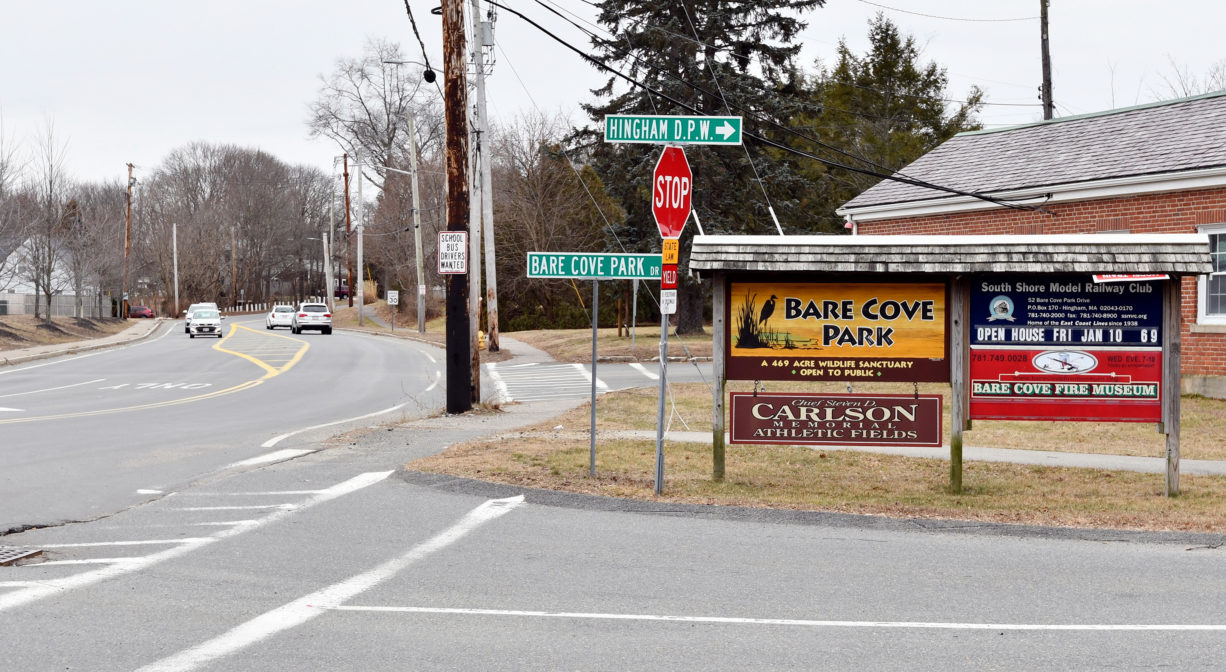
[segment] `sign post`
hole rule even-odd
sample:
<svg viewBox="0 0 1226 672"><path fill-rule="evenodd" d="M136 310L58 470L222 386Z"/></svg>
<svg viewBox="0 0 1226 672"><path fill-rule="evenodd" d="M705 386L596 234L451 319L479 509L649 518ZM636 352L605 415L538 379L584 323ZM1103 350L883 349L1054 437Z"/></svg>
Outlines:
<svg viewBox="0 0 1226 672"><path fill-rule="evenodd" d="M527 257L527 277L534 278L569 279L591 279L593 283L592 330L592 370L589 473L595 477L596 409L597 377L598 295L598 280L651 279L661 275L661 255L646 253L607 254L603 253L545 252L529 251Z"/></svg>
<svg viewBox="0 0 1226 672"><path fill-rule="evenodd" d="M396 290L388 290L386 294L386 301L388 306L394 308L391 312L391 329L394 333L394 324L396 309L399 302L399 292Z"/></svg>
<svg viewBox="0 0 1226 672"><path fill-rule="evenodd" d="M690 215L693 175L682 147L665 146L653 174L652 211L662 237L660 310L661 314L661 337L659 351L660 363L654 492L662 495L664 474L663 436L664 428L665 399L667 394L667 371L669 315L676 312L679 251L679 238Z"/></svg>

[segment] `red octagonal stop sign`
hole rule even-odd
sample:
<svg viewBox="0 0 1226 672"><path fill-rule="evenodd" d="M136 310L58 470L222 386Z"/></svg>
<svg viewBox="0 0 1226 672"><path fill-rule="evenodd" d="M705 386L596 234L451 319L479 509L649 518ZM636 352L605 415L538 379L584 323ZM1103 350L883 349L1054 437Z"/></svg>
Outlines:
<svg viewBox="0 0 1226 672"><path fill-rule="evenodd" d="M663 238L678 238L689 216L691 208L692 173L682 147L665 147L654 171L652 197L652 211L661 234Z"/></svg>

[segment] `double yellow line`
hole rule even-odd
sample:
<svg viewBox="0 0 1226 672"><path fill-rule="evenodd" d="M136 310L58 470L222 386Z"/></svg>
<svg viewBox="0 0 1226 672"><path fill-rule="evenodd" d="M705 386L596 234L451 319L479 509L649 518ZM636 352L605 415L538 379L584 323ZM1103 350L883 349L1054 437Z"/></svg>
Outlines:
<svg viewBox="0 0 1226 672"><path fill-rule="evenodd" d="M249 380L227 388L180 399L116 408L0 420L0 425L93 416L166 407L215 398L255 387L267 380L287 371L299 362L311 345L299 339L276 334L267 334L233 323L227 335L212 347L216 350L240 357L254 363L265 371L264 375L257 379ZM263 361L254 356L224 347L229 339L236 334L239 329L266 336L285 339L299 343L300 347L288 362L278 367Z"/></svg>

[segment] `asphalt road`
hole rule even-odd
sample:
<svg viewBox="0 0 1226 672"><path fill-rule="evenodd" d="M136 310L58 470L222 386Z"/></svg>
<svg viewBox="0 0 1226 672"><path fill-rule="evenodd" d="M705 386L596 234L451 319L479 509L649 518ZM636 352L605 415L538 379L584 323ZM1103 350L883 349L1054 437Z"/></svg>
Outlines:
<svg viewBox="0 0 1226 672"><path fill-rule="evenodd" d="M51 670L770 670L952 670L1219 669L1226 650L1225 574L1219 536L1063 530L634 502L519 489L404 471L404 463L457 441L489 437L550 416L565 404L555 401L510 405L508 412L410 419L290 460L213 472L89 523L34 529L0 538L0 543L43 549L41 562L0 568L0 646L7 669ZM291 437L299 449L323 448L322 430ZM348 376L377 379L380 372L350 365ZM365 348L334 339L337 349Z"/></svg>
<svg viewBox="0 0 1226 672"><path fill-rule="evenodd" d="M266 331L262 319L230 319L226 339L188 338L179 322L168 323L149 339L125 347L42 361L0 370L0 531L22 526L88 520L119 510L246 460L297 447L302 441L334 430L303 432L307 428L381 412L380 421L417 417L440 407L441 351L419 343L346 332L290 334L287 330Z"/></svg>

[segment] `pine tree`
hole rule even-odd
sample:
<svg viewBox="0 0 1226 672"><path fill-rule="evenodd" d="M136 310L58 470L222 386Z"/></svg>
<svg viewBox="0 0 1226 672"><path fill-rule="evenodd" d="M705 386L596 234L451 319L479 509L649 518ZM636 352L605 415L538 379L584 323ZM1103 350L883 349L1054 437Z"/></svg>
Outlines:
<svg viewBox="0 0 1226 672"><path fill-rule="evenodd" d="M828 146L796 140L792 145L842 163L884 174L893 174L959 132L981 128L974 114L983 107L983 92L972 86L964 101L949 101L946 71L934 63L920 64L920 53L913 36L903 36L897 27L880 13L869 24L870 49L862 57L852 53L844 40L839 42L837 63L828 71L822 70L806 88L814 109L799 116L791 124ZM878 182L881 178L803 161L799 168L814 188L806 204L822 228L831 231L842 229L834 209ZM841 155L831 152L830 146L846 152Z"/></svg>
<svg viewBox="0 0 1226 672"><path fill-rule="evenodd" d="M600 59L644 87L631 86L615 75L592 94L603 100L584 107L598 124L609 114L714 115L743 115L745 133L764 133L771 123L791 119L797 112L779 91L795 84L795 58L801 46L793 42L805 25L798 15L824 5L822 0L602 0L598 20L613 37L592 39ZM748 138L744 148L691 146L685 150L694 175L692 203L706 233L767 234L776 231L769 209L772 204L787 232L800 215L795 206L806 187L793 162L782 160ZM641 251L659 250L659 234L650 210L651 176L662 148L650 145L605 144L593 133L586 136L594 168L628 214L610 246ZM691 223L683 234L677 332L701 334L704 299L700 284L687 276L688 240L696 231Z"/></svg>

